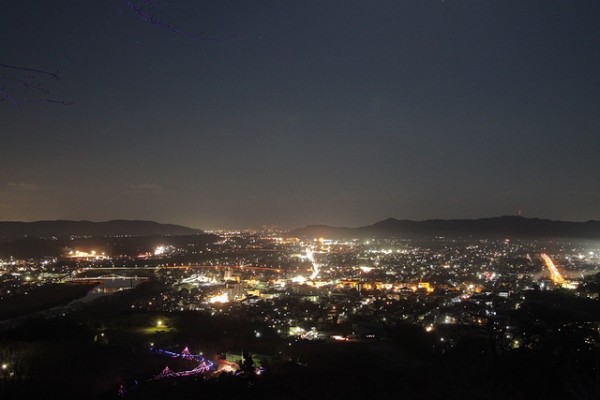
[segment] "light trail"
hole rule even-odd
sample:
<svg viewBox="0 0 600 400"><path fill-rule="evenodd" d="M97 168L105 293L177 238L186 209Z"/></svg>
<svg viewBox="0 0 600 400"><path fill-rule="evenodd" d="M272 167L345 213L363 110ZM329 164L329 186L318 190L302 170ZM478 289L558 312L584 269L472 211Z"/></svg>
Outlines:
<svg viewBox="0 0 600 400"><path fill-rule="evenodd" d="M556 284L561 285L562 285L566 282L558 270L549 256L542 252L541 257L544 260L545 264L550 272L552 281Z"/></svg>

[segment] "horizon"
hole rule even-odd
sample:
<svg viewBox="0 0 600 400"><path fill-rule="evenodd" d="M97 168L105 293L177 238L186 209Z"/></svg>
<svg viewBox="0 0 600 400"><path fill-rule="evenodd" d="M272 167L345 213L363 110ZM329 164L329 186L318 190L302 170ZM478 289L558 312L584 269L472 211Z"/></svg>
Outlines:
<svg viewBox="0 0 600 400"><path fill-rule="evenodd" d="M59 4L34 0L1 2L0 24L3 28L3 53L0 62L0 117L3 133L0 179L0 220L109 220L123 217L223 229L274 224L285 229L311 224L361 226L393 216L413 220L478 218L518 212L554 220L579 221L600 219L600 187L593 184L600 174L600 118L600 23L600 1L549 2L508 0L500 2L358 0L293 2L201 1L172 4L168 0L145 1L65 0Z"/></svg>
<svg viewBox="0 0 600 400"><path fill-rule="evenodd" d="M119 221L130 222L148 222L157 223L163 225L174 225L186 228L201 230L205 232L230 231L254 231L267 230L290 231L303 228L320 226L322 227L354 229L371 226L389 220L418 222L437 221L463 221L508 218L520 218L530 220L539 220L555 222L583 223L590 222L600 222L600 220L590 219L578 221L574 220L566 220L528 216L515 214L507 214L494 216L470 218L432 218L417 220L405 218L389 217L361 225L333 225L321 223L311 223L290 227L283 227L273 224L262 224L258 226L232 227L199 227L188 225L184 223L167 222L163 222L155 220L133 219L125 219L121 218L104 220L91 220L87 219L77 220L63 219L51 220L47 219L28 221L0 220L0 223L25 223L48 222L80 222L103 223Z"/></svg>

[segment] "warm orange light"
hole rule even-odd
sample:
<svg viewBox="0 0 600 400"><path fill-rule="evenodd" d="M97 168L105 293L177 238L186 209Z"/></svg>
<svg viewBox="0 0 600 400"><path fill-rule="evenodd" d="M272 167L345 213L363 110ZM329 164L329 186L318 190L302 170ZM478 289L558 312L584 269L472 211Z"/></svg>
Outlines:
<svg viewBox="0 0 600 400"><path fill-rule="evenodd" d="M548 255L542 253L541 256L550 272L552 281L556 284L557 284L561 285L565 283L564 279L557 269L553 262Z"/></svg>

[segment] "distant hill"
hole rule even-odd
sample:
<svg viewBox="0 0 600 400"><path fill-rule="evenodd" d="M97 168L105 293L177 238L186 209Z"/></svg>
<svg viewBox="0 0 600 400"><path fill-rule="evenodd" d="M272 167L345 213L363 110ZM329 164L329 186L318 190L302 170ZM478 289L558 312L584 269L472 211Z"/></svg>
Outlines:
<svg viewBox="0 0 600 400"><path fill-rule="evenodd" d="M600 221L574 222L521 217L517 216L504 216L495 218L448 220L435 219L422 221L400 220L390 218L368 226L352 228L344 227L333 227L322 225L312 225L291 231L289 235L299 237L354 238L375 237L425 237L430 236L510 237L531 238L567 238L600 239Z"/></svg>
<svg viewBox="0 0 600 400"><path fill-rule="evenodd" d="M151 252L159 245L187 249L192 252L197 251L201 254L203 249L209 244L214 243L221 239L217 236L212 234L195 234L191 235L160 235L138 236L96 236L72 238L68 236L56 237L57 239L29 237L6 239L0 242L0 258L14 257L18 259L23 259L49 257L61 257L71 250L77 250L88 251L95 250L106 255L115 257L124 256L135 257L140 254Z"/></svg>
<svg viewBox="0 0 600 400"><path fill-rule="evenodd" d="M57 220L55 221L17 222L0 222L0 239L5 239L16 238L25 236L39 238L73 236L119 236L123 235L136 236L167 235L182 235L203 234L202 230L190 228L178 225L168 224L163 224L151 221L133 220L115 220L102 222Z"/></svg>

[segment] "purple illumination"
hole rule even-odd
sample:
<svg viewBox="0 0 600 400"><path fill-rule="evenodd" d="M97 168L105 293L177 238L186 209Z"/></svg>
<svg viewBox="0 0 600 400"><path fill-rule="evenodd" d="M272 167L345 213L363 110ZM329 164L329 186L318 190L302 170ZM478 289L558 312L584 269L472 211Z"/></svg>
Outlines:
<svg viewBox="0 0 600 400"><path fill-rule="evenodd" d="M162 379L174 377L189 376L210 372L214 365L211 361L207 360L202 356L198 354L191 354L186 346L183 352L179 353L157 348L153 348L150 350L166 356L174 358L182 358L197 362L198 364L193 369L179 372L173 372L167 367L162 372L151 379L152 380Z"/></svg>

